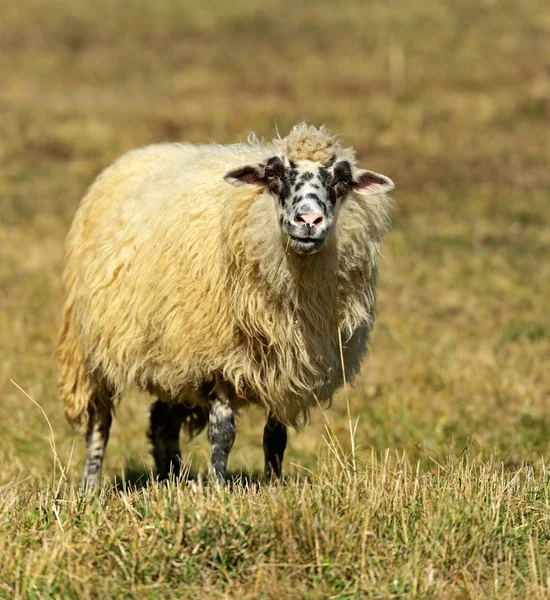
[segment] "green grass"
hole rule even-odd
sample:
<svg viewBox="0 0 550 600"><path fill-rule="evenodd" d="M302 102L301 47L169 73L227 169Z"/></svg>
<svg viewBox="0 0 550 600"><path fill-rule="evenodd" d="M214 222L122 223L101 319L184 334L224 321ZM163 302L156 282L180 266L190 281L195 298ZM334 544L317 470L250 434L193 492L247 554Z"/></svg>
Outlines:
<svg viewBox="0 0 550 600"><path fill-rule="evenodd" d="M314 5L285 1L269 6L254 0L201 3L186 0L70 2L66 0L8 0L0 4L0 536L0 598L129 597L362 598L547 598L550 592L550 544L547 461L550 454L550 260L550 142L550 8L543 0L425 1L420 3L347 0L339 5L323 0ZM68 428L56 394L53 352L61 306L62 243L80 198L97 173L127 149L165 140L232 142L254 130L267 138L301 120L325 124L358 150L363 165L396 180L394 226L383 247L377 321L369 358L348 396L353 420L359 418L355 437L357 470L353 473L345 393L340 392L327 413L316 412L307 430L290 436L284 486L256 488L238 482L222 492L202 484L209 450L203 435L187 446L192 478L187 485L168 488L146 483L152 465L145 436L148 398L135 392L118 409L105 464L105 488L95 501L80 497L78 487L84 455L82 433ZM247 481L262 467L261 414L253 410L241 415L229 469ZM51 433L42 412L11 380L38 402L50 420L55 437L56 463L50 445Z"/></svg>

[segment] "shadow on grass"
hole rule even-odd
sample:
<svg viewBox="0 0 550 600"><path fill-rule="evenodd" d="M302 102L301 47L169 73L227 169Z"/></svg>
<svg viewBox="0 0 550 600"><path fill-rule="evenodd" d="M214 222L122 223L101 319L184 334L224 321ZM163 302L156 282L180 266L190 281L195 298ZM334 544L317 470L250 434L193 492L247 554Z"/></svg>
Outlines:
<svg viewBox="0 0 550 600"><path fill-rule="evenodd" d="M115 475L111 481L111 485L114 491L137 490L148 487L150 483L154 480L154 475L152 471L143 467L137 467L133 465L129 465L128 467L122 470L119 474Z"/></svg>
<svg viewBox="0 0 550 600"><path fill-rule="evenodd" d="M146 488L159 481L152 470L144 467L140 467L130 464L119 473L112 478L111 485L113 491L134 491ZM257 490L263 485L268 483L262 471L256 470L248 473L242 471L228 471L226 474L226 484L231 489ZM186 485L192 482L199 483L207 483L209 480L208 473L203 470L199 471L186 465L178 477L170 477L160 482L166 485ZM284 476L282 482L286 479Z"/></svg>

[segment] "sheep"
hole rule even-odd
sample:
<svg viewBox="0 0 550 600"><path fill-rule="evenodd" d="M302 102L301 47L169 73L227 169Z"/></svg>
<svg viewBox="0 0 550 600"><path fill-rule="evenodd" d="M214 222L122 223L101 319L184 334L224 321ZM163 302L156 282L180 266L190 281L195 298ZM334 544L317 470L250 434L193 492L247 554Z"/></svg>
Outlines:
<svg viewBox="0 0 550 600"><path fill-rule="evenodd" d="M179 435L182 426L191 437L208 426L213 480L223 482L229 453L235 438L235 413L251 403L266 409L263 443L266 479L280 477L288 426L298 429L306 423L312 406L328 406L336 389L355 375L366 352L374 317L377 262L382 238L389 225L389 191L395 186L389 177L357 167L354 149L345 147L325 128L298 123L286 137L267 142L251 134L247 142L228 145L157 144L128 152L100 174L80 203L66 240L64 280L65 302L56 354L59 365L59 388L69 423L87 423L84 487L97 488L115 405L126 389L133 385L157 397L151 408L149 431L157 473L161 479L177 471L180 460Z"/></svg>

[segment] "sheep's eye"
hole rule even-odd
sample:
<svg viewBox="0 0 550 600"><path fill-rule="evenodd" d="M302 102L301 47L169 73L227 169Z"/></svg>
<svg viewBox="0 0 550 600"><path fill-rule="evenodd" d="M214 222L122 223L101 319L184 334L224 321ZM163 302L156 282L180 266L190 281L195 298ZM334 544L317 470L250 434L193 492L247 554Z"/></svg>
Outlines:
<svg viewBox="0 0 550 600"><path fill-rule="evenodd" d="M343 176L340 180L340 182L346 185L349 185L351 182L351 180L349 176Z"/></svg>
<svg viewBox="0 0 550 600"><path fill-rule="evenodd" d="M277 176L273 173L267 173L266 175L266 179L270 181L273 181L276 177Z"/></svg>

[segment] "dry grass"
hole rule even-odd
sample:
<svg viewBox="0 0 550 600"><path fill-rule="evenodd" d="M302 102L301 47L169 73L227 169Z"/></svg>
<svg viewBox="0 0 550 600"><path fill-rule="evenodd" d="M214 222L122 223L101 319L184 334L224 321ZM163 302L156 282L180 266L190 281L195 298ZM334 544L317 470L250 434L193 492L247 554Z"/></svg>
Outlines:
<svg viewBox="0 0 550 600"><path fill-rule="evenodd" d="M210 597L547 597L550 592L550 544L547 459L550 454L550 320L547 301L550 296L550 169L550 8L541 0L513 0L396 2L280 3L269 7L256 1L194 3L187 0L69 2L65 0L8 0L0 5L0 314L0 597L192 597L201 591ZM359 468L354 478L346 459L350 446L346 401L341 393L328 413L333 440L327 450L324 416L318 412L310 428L290 438L286 485L260 489L236 483L226 492L207 488L200 481L209 449L202 437L188 446L194 477L189 485L167 489L151 485L121 491L107 488L97 500L82 499L76 489L84 457L80 433L68 430L56 396L52 350L59 319L62 241L80 197L94 176L124 150L160 140L233 141L253 130L270 137L275 121L283 133L299 119L326 124L358 149L365 166L391 176L397 183L395 225L385 247L379 289L379 317L364 374L349 393L351 415L360 418L355 439ZM145 439L147 398L136 393L121 405L108 450L106 484L122 477L144 484L151 464ZM229 469L252 477L261 465L261 420L254 410L242 417ZM14 381L43 407L55 434L58 459L54 466L49 427L41 412L10 380Z"/></svg>
<svg viewBox="0 0 550 600"><path fill-rule="evenodd" d="M396 597L481 598L548 597L548 554L550 533L548 471L523 468L508 474L492 461L449 458L430 472L422 473L403 456L393 456L389 451L379 458L374 454L354 473L341 454L326 453L315 472L294 476L284 485L258 487L238 478L229 489L218 489L198 481L166 487L152 482L146 487L104 491L97 498L86 499L74 487L34 490L15 484L4 487L0 524L12 534L1 538L0 589L8 597L39 597L272 598Z"/></svg>

